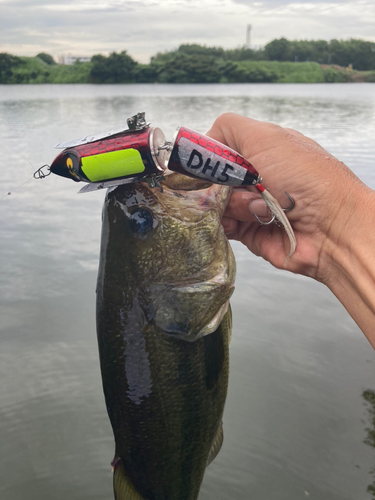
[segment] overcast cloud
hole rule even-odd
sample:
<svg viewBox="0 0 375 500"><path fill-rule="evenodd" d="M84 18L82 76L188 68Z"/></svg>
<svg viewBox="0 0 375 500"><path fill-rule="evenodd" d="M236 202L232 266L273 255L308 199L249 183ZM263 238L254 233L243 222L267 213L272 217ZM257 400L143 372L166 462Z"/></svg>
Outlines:
<svg viewBox="0 0 375 500"><path fill-rule="evenodd" d="M176 48L182 43L196 43L233 48L241 46L245 43L247 23L252 25L252 46L262 46L274 38L285 37L291 39L337 39L358 38L375 41L375 0L258 0L152 0L148 1L138 0L0 0L0 52L31 56L43 51L54 55L91 55L97 53L107 54L112 51L127 50L130 55L140 62L148 62L150 56L158 52Z"/></svg>

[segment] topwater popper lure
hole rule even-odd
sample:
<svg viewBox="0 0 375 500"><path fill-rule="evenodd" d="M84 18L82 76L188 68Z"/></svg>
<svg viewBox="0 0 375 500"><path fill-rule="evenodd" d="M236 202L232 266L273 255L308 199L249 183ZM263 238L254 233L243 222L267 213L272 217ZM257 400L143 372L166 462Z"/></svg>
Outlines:
<svg viewBox="0 0 375 500"><path fill-rule="evenodd" d="M206 136L185 127L179 127L172 142L167 141L160 128L150 126L145 119L145 113L139 113L127 120L128 127L90 136L56 145L57 149L64 149L55 159L50 166L46 165L37 170L34 175L35 178L43 178L51 173L74 180L89 183L78 192L82 193L128 183L146 181L152 186L159 186L159 180L168 169L194 178L207 180L213 183L230 186L253 185L259 192L273 214L272 221L277 219L285 229L290 241L290 250L286 260L295 252L296 242L293 230L280 204L262 185L262 178L252 165L236 151ZM43 171L47 167L47 174Z"/></svg>

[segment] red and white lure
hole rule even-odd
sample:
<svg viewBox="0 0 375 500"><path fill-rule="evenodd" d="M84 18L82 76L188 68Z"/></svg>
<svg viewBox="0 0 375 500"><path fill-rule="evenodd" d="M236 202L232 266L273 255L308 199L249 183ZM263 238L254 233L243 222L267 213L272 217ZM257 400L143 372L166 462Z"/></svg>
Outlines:
<svg viewBox="0 0 375 500"><path fill-rule="evenodd" d="M264 187L260 175L250 163L234 150L206 136L185 127L179 127L172 142L168 142L160 128L150 126L145 119L145 113L139 113L127 120L128 127L59 144L55 147L63 150L55 159L50 166L44 165L34 174L34 178L43 178L52 173L77 181L89 183L78 192L82 193L133 182L146 181L152 186L159 186L159 180L167 170L178 172L187 176L229 186L253 185L259 192L273 215L285 229L290 241L290 250L287 257L287 261L296 250L296 241L293 230L280 204Z"/></svg>

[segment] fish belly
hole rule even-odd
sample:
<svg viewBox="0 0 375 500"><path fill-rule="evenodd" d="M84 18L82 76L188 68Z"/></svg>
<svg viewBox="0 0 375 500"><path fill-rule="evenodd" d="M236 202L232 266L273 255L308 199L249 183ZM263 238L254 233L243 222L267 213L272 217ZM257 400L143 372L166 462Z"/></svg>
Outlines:
<svg viewBox="0 0 375 500"><path fill-rule="evenodd" d="M228 347L231 321L229 310L216 331L193 342L189 342L174 338L138 319L128 331L117 330L110 326L110 318L99 314L98 331L102 376L107 408L116 442L115 463L121 461L121 471L143 500L196 500L213 443L220 429L227 390L229 367ZM133 498L129 495L120 499Z"/></svg>

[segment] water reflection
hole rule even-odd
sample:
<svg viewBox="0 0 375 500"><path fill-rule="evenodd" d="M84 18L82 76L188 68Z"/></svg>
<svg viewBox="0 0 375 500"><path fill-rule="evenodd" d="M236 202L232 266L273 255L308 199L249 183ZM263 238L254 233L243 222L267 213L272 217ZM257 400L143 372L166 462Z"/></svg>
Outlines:
<svg viewBox="0 0 375 500"><path fill-rule="evenodd" d="M71 181L51 176L43 181L32 181L1 200L0 291L0 496L2 500L113 499L110 465L113 456L113 440L102 393L95 330L95 290L104 192L77 195L78 186ZM363 443L363 387L372 387L375 376L375 353L336 299L319 283L274 269L251 255L241 244L233 244L239 271L232 303L234 322L231 350L230 384L224 418L224 446L214 463L208 468L199 500L257 499L298 500L307 496L321 500L366 500L373 491L366 492L368 473L374 462L374 448ZM176 126L185 125L205 133L217 115L229 110L263 120L276 121L311 136L347 164L368 184L375 188L375 84L361 85L304 85L90 86L0 86L0 149L3 160L0 170L0 184L5 194L31 177L35 169L56 157L55 143L123 125L127 117L144 110L154 126L160 126L168 138L173 136Z"/></svg>
<svg viewBox="0 0 375 500"><path fill-rule="evenodd" d="M364 442L373 448L375 448L375 391L368 389L364 391L362 395L366 405L367 409L370 426L366 428L367 436ZM373 466L369 473L372 474L374 480L373 483L368 486L367 490L372 496L372 498L375 498L375 466Z"/></svg>

